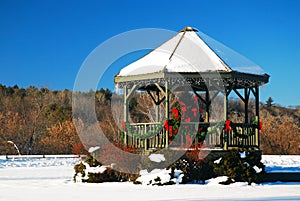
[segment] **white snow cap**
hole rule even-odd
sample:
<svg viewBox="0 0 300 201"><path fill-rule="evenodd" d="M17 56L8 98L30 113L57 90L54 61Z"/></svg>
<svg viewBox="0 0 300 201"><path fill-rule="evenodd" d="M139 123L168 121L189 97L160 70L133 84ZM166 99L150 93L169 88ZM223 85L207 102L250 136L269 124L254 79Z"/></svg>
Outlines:
<svg viewBox="0 0 300 201"><path fill-rule="evenodd" d="M222 72L231 72L233 67L237 67L233 70L240 71L244 71L246 68L254 71L250 73L262 73L257 65L230 49L214 40L202 33L197 34L197 30L190 27L186 27L173 37L140 59L123 68L117 76L127 76L144 74L162 72L176 72L181 73L185 72L189 73L202 72L209 72L213 71ZM227 62L234 65L229 67ZM248 66L244 64L248 62Z"/></svg>
<svg viewBox="0 0 300 201"><path fill-rule="evenodd" d="M159 162L165 161L165 158L163 154L151 154L150 156L149 154L149 159L154 162L161 163Z"/></svg>
<svg viewBox="0 0 300 201"><path fill-rule="evenodd" d="M100 150L100 146L96 146L94 147L90 147L88 151L90 153L92 153L98 150L99 148Z"/></svg>
<svg viewBox="0 0 300 201"><path fill-rule="evenodd" d="M146 185L153 183L151 184L157 183L159 183L155 181L156 178L160 178L160 181L158 182L164 183L169 182L171 177L170 175L171 171L172 170L160 169L155 169L150 172L150 173L146 170L141 170L140 173L141 176L138 179L137 177L137 181L141 182L143 184L148 184Z"/></svg>
<svg viewBox="0 0 300 201"><path fill-rule="evenodd" d="M224 71L228 71L230 70L222 61L205 43L196 33L195 30L190 27L187 27L172 38L137 61L132 63L121 70L119 74L121 76L135 75L142 74L152 73L165 71L170 72L194 72L217 71L215 70Z"/></svg>
<svg viewBox="0 0 300 201"><path fill-rule="evenodd" d="M246 158L246 152L245 151L243 152L238 153L240 154L240 158L243 158L241 159Z"/></svg>

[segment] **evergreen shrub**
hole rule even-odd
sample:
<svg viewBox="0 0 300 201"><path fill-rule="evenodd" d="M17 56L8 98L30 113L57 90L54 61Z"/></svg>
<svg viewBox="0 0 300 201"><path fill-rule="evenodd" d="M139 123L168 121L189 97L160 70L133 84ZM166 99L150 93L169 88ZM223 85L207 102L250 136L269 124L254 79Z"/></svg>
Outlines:
<svg viewBox="0 0 300 201"><path fill-rule="evenodd" d="M82 182L93 183L114 182L120 182L131 181L135 182L139 175L127 173L119 172L109 167L106 167L106 170L100 173L100 172L96 173L92 172L87 172L87 167L85 166L95 167L99 167L103 165L90 155L89 154L85 160L86 166L83 161L79 163L74 166L75 173L74 177L74 181L76 182L76 178L81 174L81 180Z"/></svg>
<svg viewBox="0 0 300 201"><path fill-rule="evenodd" d="M181 183L185 184L188 183L204 183L209 179L221 176L227 176L228 180L220 184L230 184L236 182L248 182L249 186L252 183L262 183L265 172L265 168L261 160L261 155L256 152L249 150L231 150L223 154L217 163L216 158L208 157L203 159L199 157L199 150L187 151L182 157L168 167L167 169L172 169L170 174L171 178L170 182L162 185L176 184L171 179L176 179L175 169L180 171L183 175ZM118 182L131 181L136 184L140 184L140 182L136 181L140 175L119 172L109 167L107 167L105 171L101 173L94 173L86 172L86 165L82 162L74 166L75 171L74 180L76 180L77 175L80 173L82 177L82 181L91 183L114 182ZM101 166L101 164L91 156L88 156L85 162L91 167ZM161 178L156 178L156 183L160 184L159 179Z"/></svg>
<svg viewBox="0 0 300 201"><path fill-rule="evenodd" d="M221 184L228 184L236 182L248 182L249 186L252 183L261 183L265 173L265 167L261 161L261 156L255 152L251 151L243 150L243 152L236 150L231 150L223 155L219 163L214 165L214 172L219 176L227 176L229 179ZM243 157L241 157L241 153L243 153Z"/></svg>
<svg viewBox="0 0 300 201"><path fill-rule="evenodd" d="M171 167L173 173L175 169L180 170L181 170L183 175L182 182L183 184L190 183L205 183L206 180L212 178L216 176L215 172L213 171L214 169L213 162L209 160L206 158L203 159L199 158L199 151L197 150L192 150L194 151L190 151L186 152L184 156L183 156L169 167L170 169Z"/></svg>

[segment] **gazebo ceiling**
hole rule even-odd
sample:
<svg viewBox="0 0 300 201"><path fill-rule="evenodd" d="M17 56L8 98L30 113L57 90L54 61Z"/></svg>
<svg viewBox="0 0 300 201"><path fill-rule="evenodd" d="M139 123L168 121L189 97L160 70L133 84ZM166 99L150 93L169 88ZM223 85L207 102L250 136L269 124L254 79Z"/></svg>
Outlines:
<svg viewBox="0 0 300 201"><path fill-rule="evenodd" d="M147 87L148 88L155 83L163 86L167 79L170 84L175 84L179 85L188 84L194 88L200 90L204 90L208 87L216 86L214 87L237 88L248 88L262 85L268 82L269 78L269 75L258 71L256 67L252 68L249 66L243 67L244 63L242 61L240 67L235 65L235 68L229 65L235 62L231 62L230 58L235 59L232 55L238 55L237 53L228 55L225 55L226 51L222 51L217 48L212 49L196 32L196 30L190 27L186 27L173 37L140 59L123 68L115 78L115 82L120 87L133 85L137 85L142 89ZM255 72L248 72L250 68ZM244 73L241 69L247 69Z"/></svg>

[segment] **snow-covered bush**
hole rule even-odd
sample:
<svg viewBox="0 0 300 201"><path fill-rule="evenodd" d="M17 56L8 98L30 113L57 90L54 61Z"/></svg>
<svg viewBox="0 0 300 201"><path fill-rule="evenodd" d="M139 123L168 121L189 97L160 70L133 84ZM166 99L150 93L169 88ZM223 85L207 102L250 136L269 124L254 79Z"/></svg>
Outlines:
<svg viewBox="0 0 300 201"><path fill-rule="evenodd" d="M73 178L74 182L78 181L85 177L86 175L85 171L86 169L86 165L82 164L84 163L82 162L79 163L74 166L75 173Z"/></svg>
<svg viewBox="0 0 300 201"><path fill-rule="evenodd" d="M109 167L107 167L102 171L92 172L88 172L88 178L83 180L83 182L94 183L112 182L115 182L124 181L122 177L121 179L120 176L116 171Z"/></svg>
<svg viewBox="0 0 300 201"><path fill-rule="evenodd" d="M110 166L109 165L107 166L103 165L95 159L90 155L85 159L87 160L83 161L82 161L75 165L74 168L75 172L74 177L74 181L77 182L99 183L106 182L117 182L132 181L134 182L139 175L126 173L119 172L115 170Z"/></svg>
<svg viewBox="0 0 300 201"><path fill-rule="evenodd" d="M186 152L184 156L183 156L169 167L172 171L179 170L181 171L183 176L182 179L181 183L205 183L205 181L212 178L216 176L213 170L214 170L213 162L209 160L206 158L203 159L199 158L199 151L197 150L192 150L194 151L190 151Z"/></svg>
<svg viewBox="0 0 300 201"><path fill-rule="evenodd" d="M221 159L217 160L215 164L214 171L218 176L227 176L228 178L227 182L222 182L222 184L228 184L236 182L248 182L249 186L252 183L261 183L265 172L263 163L261 161L261 156L255 152L245 150L241 152L237 150L231 150L223 155Z"/></svg>
<svg viewBox="0 0 300 201"><path fill-rule="evenodd" d="M140 177L138 178L137 179L135 183L137 184L156 185L160 185L173 184L176 182L171 181L171 177L170 175L171 171L170 170L162 169L155 169L150 172L149 172L146 170L141 170L140 173Z"/></svg>
<svg viewBox="0 0 300 201"><path fill-rule="evenodd" d="M257 152L244 150L243 151L233 150L228 151L217 160L209 156L203 159L199 158L199 150L187 151L180 159L179 159L165 169L167 163L165 155L159 154L151 154L146 161L143 161L143 164L146 169L141 169L140 174L130 174L116 171L109 165L104 166L91 156L88 156L86 160L75 165L74 181L97 183L106 182L117 182L130 181L136 184L159 185L166 185L184 183L204 183L208 180L220 176L227 176L229 179L221 184L229 184L235 182L248 182L248 184L261 182L265 172L263 163L261 163L261 156Z"/></svg>

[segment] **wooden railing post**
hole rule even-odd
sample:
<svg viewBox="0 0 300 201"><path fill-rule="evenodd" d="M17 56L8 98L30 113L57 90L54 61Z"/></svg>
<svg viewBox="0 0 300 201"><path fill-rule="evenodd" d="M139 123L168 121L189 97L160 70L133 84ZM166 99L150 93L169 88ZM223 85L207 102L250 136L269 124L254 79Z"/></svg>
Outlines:
<svg viewBox="0 0 300 201"><path fill-rule="evenodd" d="M148 149L147 146L147 138L144 138L144 150L146 151ZM147 125L145 124L143 124L144 128L144 135L148 134L147 133Z"/></svg>
<svg viewBox="0 0 300 201"><path fill-rule="evenodd" d="M165 102L166 100L165 104L166 102L166 107L165 112L166 110L165 116L167 121L169 121L169 94L168 90L169 86L168 82L166 79L165 86L165 100L166 98ZM165 135L165 148L168 148L168 145L169 141L168 143L169 139L168 141L169 132L170 131L166 130Z"/></svg>

